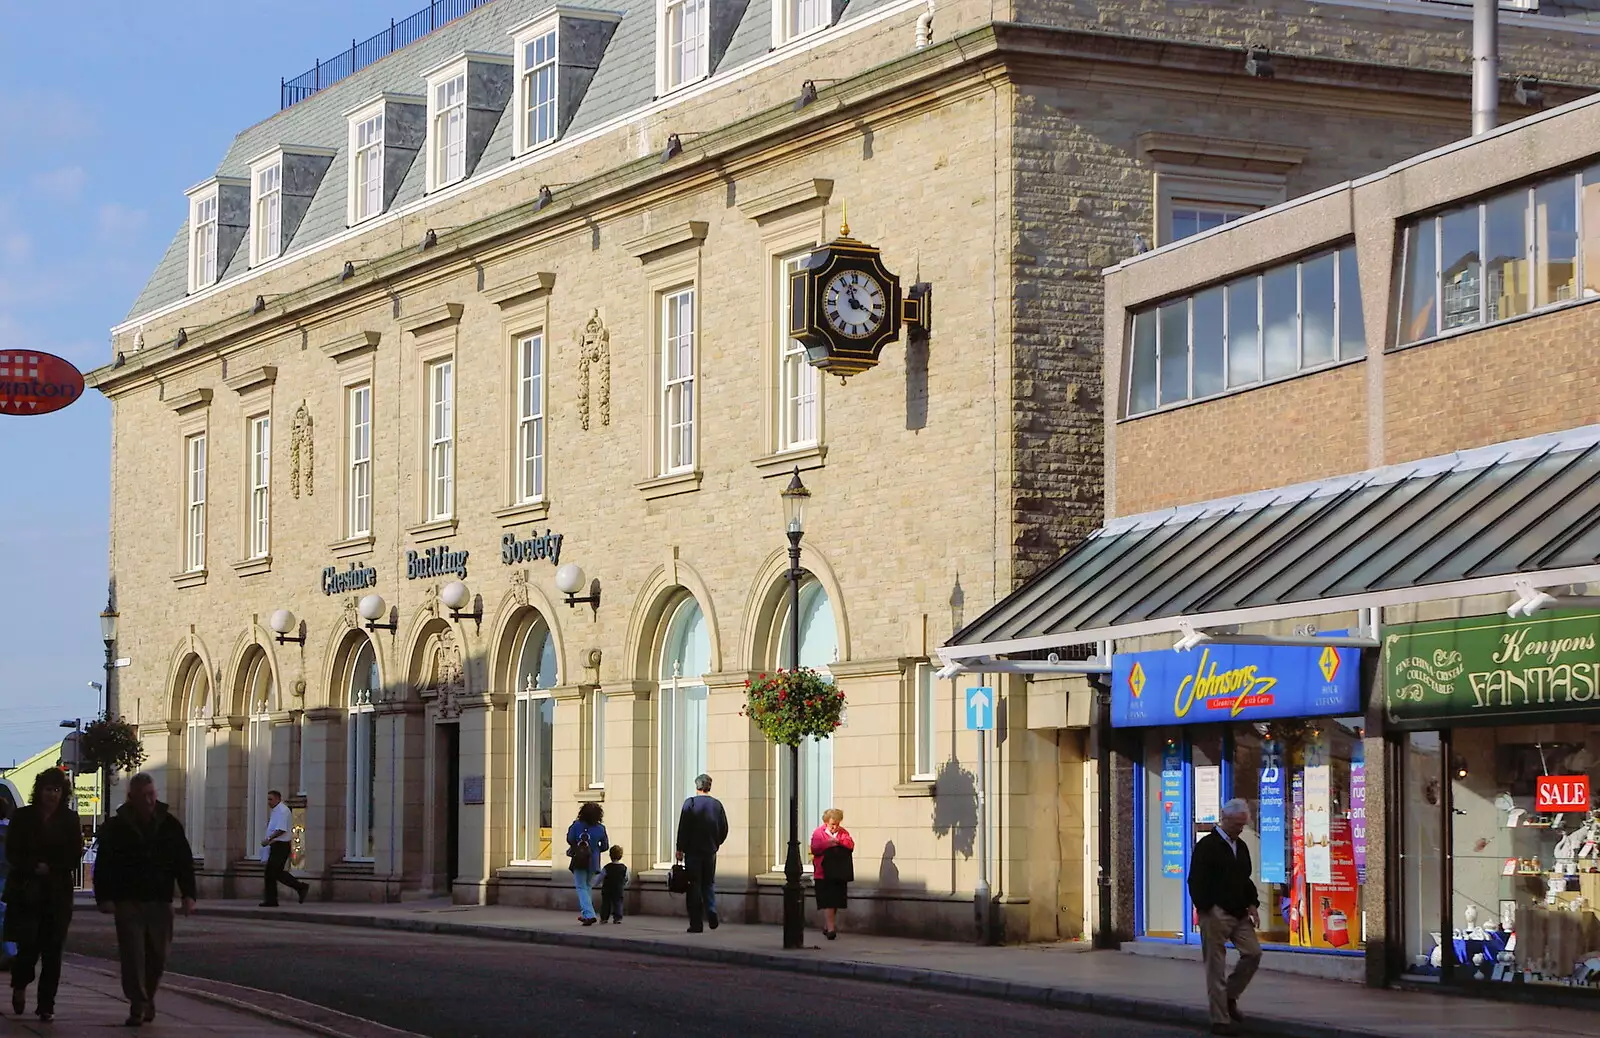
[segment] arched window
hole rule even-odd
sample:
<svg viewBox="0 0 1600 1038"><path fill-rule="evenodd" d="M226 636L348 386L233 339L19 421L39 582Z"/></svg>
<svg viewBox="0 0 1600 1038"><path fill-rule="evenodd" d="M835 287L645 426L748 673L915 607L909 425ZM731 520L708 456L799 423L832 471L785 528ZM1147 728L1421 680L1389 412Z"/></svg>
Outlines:
<svg viewBox="0 0 1600 1038"><path fill-rule="evenodd" d="M363 861L373 859L376 760L374 696L381 684L375 653L369 640L363 637L346 675L348 716L347 733L348 764L347 793L347 859Z"/></svg>
<svg viewBox="0 0 1600 1038"><path fill-rule="evenodd" d="M524 631L517 654L514 726L516 745L516 782L514 806L512 861L548 863L552 861L553 795L553 737L554 701L550 692L558 683L556 648L545 620L536 614Z"/></svg>
<svg viewBox="0 0 1600 1038"><path fill-rule="evenodd" d="M245 817L255 823L266 814L266 795L269 788L272 753L271 719L270 714L273 686L272 671L266 655L258 649L254 654L246 670L244 693L244 705L247 718L248 754L248 798ZM254 848L258 837L254 836L257 827L253 824L245 826L246 848Z"/></svg>
<svg viewBox="0 0 1600 1038"><path fill-rule="evenodd" d="M831 677L830 668L839 658L837 630L829 597L820 582L810 578L802 584L800 591L800 665L817 671L825 677ZM799 748L799 819L802 844L807 833L820 822L821 812L833 805L833 739L804 739ZM781 868L786 854L788 835L789 765L786 747L778 747L777 837L775 851L776 867ZM792 627L786 595L785 606L781 611L776 666L786 668L791 666ZM802 851L802 860L809 869L809 855Z"/></svg>
<svg viewBox="0 0 1600 1038"><path fill-rule="evenodd" d="M196 857L204 857L207 762L210 739L212 707L205 664L197 658L192 660L186 675L183 703L187 720L185 746L185 827L192 851Z"/></svg>
<svg viewBox="0 0 1600 1038"><path fill-rule="evenodd" d="M694 597L684 597L671 612L666 628L660 659L658 707L659 728L658 739L658 831L657 863L672 862L676 844L676 828L683 800L694 793L694 780L707 766L707 717L708 691L701 676L709 669L709 637L703 612Z"/></svg>

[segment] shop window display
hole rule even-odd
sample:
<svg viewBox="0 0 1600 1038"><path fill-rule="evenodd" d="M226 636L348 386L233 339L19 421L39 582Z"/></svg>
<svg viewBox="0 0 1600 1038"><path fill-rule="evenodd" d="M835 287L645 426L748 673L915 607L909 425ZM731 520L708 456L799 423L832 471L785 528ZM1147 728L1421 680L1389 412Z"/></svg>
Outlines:
<svg viewBox="0 0 1600 1038"><path fill-rule="evenodd" d="M1443 943L1444 926L1432 927L1427 942L1417 941L1412 967L1416 973L1439 974L1450 968L1454 981L1600 986L1600 816L1593 790L1600 775L1600 727L1536 725L1454 729L1447 740L1448 759L1443 761L1449 793L1449 949ZM1439 808L1428 803L1425 778L1422 803L1407 805L1425 815Z"/></svg>

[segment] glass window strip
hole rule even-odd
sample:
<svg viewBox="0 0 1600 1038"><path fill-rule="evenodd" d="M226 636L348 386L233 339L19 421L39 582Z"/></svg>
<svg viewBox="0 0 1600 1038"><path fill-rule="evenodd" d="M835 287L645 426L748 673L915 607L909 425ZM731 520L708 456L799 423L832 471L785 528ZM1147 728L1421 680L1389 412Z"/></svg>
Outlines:
<svg viewBox="0 0 1600 1038"><path fill-rule="evenodd" d="M1226 372L1223 391L1201 395L1195 393L1195 297L1220 286L1209 286L1192 293L1134 311L1128 324L1128 347L1124 352L1125 414L1130 417L1195 400L1221 395L1269 381L1317 370L1343 361L1336 348L1334 358L1307 364L1304 357L1305 321L1304 265L1325 258L1333 264L1336 280L1342 254L1354 246L1347 245L1248 276L1255 282L1256 371L1253 379L1235 381L1229 360L1234 311L1233 290L1225 293L1221 348ZM1265 290L1266 276L1292 270L1294 290L1292 342L1294 371L1267 374L1267 339ZM1169 379L1179 377L1178 364L1169 349L1169 340L1176 337L1161 313L1179 305L1184 306L1182 348L1186 351L1181 377L1186 381L1180 394L1169 397ZM1144 321L1152 321L1155 327L1142 333L1155 341L1154 364L1140 356L1139 343ZM1147 394L1141 392L1140 373L1148 365L1155 389ZM1333 323L1335 337L1339 332L1337 300L1331 312L1320 316ZM1227 284L1231 288L1245 283L1241 278Z"/></svg>

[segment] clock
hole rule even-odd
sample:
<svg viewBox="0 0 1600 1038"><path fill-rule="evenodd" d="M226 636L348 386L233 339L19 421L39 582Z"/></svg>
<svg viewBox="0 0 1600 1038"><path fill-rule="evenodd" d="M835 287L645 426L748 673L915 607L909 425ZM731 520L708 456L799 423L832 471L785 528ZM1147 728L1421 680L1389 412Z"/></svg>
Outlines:
<svg viewBox="0 0 1600 1038"><path fill-rule="evenodd" d="M885 266L878 248L851 237L847 225L841 227L839 237L810 253L789 276L789 334L805 346L809 363L827 373L845 378L876 367L882 347L898 338L903 324L910 325L914 333L926 335L928 327L928 286L914 286L910 300L903 297L899 278Z"/></svg>

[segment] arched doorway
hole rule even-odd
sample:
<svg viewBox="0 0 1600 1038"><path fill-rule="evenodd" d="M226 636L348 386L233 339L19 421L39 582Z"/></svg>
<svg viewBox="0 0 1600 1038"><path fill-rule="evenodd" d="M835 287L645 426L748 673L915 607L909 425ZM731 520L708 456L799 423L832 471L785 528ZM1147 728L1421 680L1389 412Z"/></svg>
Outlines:
<svg viewBox="0 0 1600 1038"><path fill-rule="evenodd" d="M211 721L213 710L209 680L204 662L197 656L192 656L185 667L180 702L185 724L183 764L184 768L184 824L194 857L205 857L207 758L209 753Z"/></svg>
<svg viewBox="0 0 1600 1038"><path fill-rule="evenodd" d="M686 593L668 612L659 654L658 683L658 811L656 863L671 863L676 845L676 828L682 802L694 792L694 781L707 767L708 690L702 677L710 667L710 642L705 616L696 598Z"/></svg>
<svg viewBox="0 0 1600 1038"><path fill-rule="evenodd" d="M513 674L515 691L513 727L515 757L511 861L521 863L553 863L553 756L554 702L552 691L559 682L556 650L547 620L536 611L530 611L518 634Z"/></svg>
<svg viewBox="0 0 1600 1038"><path fill-rule="evenodd" d="M266 796L271 780L270 775L273 756L271 711L273 699L273 679L271 665L265 653L258 646L251 654L243 670L242 704L246 720L247 784L244 817L251 822L244 827L246 851L255 849L259 837L254 836L257 822L266 814Z"/></svg>
<svg viewBox="0 0 1600 1038"><path fill-rule="evenodd" d="M376 757L376 716L374 710L374 698L382 685L375 652L371 642L364 634L353 635L357 643L348 647L345 656L349 660L341 676L347 711L346 836L346 860L373 861L375 808Z"/></svg>
<svg viewBox="0 0 1600 1038"><path fill-rule="evenodd" d="M839 659L839 641L832 604L823 585L814 578L807 578L801 585L799 597L799 666L814 670L826 678L831 678L830 668ZM799 748L799 819L802 836L819 822L822 811L833 805L834 739L804 739ZM787 827L790 774L786 748L779 746L777 760L777 830L774 845L774 867L781 867L787 848ZM775 667L789 668L792 660L793 628L787 594L777 619L779 626Z"/></svg>

